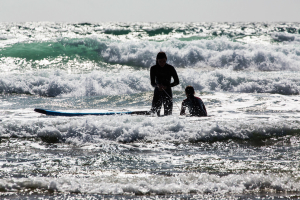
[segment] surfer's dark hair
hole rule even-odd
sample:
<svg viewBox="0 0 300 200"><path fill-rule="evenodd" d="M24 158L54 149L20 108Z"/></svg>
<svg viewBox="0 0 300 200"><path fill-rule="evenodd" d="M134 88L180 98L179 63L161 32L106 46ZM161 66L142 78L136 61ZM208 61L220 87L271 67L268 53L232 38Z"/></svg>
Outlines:
<svg viewBox="0 0 300 200"><path fill-rule="evenodd" d="M193 87L189 85L189 87L188 85L185 89L185 92L188 97L194 96L194 94L195 92Z"/></svg>
<svg viewBox="0 0 300 200"><path fill-rule="evenodd" d="M156 60L161 59L162 59L166 58L167 60L167 57L165 52L159 52L157 55Z"/></svg>
<svg viewBox="0 0 300 200"><path fill-rule="evenodd" d="M156 65L158 65L158 59L165 59L163 58L167 59L166 53L164 52L160 52L157 54L156 61Z"/></svg>

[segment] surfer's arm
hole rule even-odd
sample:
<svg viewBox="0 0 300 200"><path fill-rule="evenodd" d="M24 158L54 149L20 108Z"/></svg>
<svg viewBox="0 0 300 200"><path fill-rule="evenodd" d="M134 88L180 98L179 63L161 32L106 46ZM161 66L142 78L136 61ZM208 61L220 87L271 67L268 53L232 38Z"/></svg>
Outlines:
<svg viewBox="0 0 300 200"><path fill-rule="evenodd" d="M186 108L183 104L182 102L181 108L180 115L185 115L185 110Z"/></svg>
<svg viewBox="0 0 300 200"><path fill-rule="evenodd" d="M170 84L170 87L173 87L179 84L179 79L176 71L174 67L172 67L172 74L171 74L174 80L174 82Z"/></svg>
<svg viewBox="0 0 300 200"><path fill-rule="evenodd" d="M157 85L155 81L155 71L153 67L151 67L150 70L150 78L151 84L153 87L157 87Z"/></svg>
<svg viewBox="0 0 300 200"><path fill-rule="evenodd" d="M207 116L207 111L205 105L203 103L203 108L205 112L205 116Z"/></svg>
<svg viewBox="0 0 300 200"><path fill-rule="evenodd" d="M198 98L199 103L201 110L201 111L203 115L201 116L207 116L207 111L205 106L201 98Z"/></svg>

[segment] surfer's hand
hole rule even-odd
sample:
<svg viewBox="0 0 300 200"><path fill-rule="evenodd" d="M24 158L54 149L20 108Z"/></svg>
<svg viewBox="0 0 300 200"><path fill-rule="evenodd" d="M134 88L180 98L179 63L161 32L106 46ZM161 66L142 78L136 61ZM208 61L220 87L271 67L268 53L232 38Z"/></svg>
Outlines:
<svg viewBox="0 0 300 200"><path fill-rule="evenodd" d="M163 85L159 84L157 86L160 92L161 91L167 89L167 87Z"/></svg>

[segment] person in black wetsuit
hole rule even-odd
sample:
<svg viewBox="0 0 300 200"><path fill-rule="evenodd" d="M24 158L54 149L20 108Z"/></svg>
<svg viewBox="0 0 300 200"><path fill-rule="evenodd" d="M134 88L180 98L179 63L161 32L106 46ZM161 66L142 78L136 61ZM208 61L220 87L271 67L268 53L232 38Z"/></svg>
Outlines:
<svg viewBox="0 0 300 200"><path fill-rule="evenodd" d="M162 104L164 105L164 115L171 115L172 113L173 104L172 97L172 92L171 87L173 87L179 84L179 81L177 73L174 67L166 63L167 59L165 52L160 52L157 54L156 61L156 65L152 66L150 70L150 75L151 85L156 88L154 90L154 95L152 103L151 113L157 113L158 116L160 116L160 112ZM175 81L171 83L171 78Z"/></svg>
<svg viewBox="0 0 300 200"><path fill-rule="evenodd" d="M207 116L207 112L204 104L202 100L198 97L196 97L194 96L195 92L193 87L191 86L187 86L185 89L185 94L186 92L187 99L183 100L181 110L180 115L185 115L185 110L187 107L191 116Z"/></svg>

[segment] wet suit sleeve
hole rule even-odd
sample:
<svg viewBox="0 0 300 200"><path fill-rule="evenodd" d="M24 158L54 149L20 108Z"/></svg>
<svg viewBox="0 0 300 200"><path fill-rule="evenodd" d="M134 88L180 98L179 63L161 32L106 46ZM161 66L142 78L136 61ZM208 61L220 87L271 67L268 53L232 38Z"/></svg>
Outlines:
<svg viewBox="0 0 300 200"><path fill-rule="evenodd" d="M206 116L205 114L206 117L207 115L207 111L205 105L203 103L203 107L205 111Z"/></svg>
<svg viewBox="0 0 300 200"><path fill-rule="evenodd" d="M199 100L199 102L203 110L204 111L202 111L204 115L202 116L207 116L207 111L205 106L202 100L203 99L198 98Z"/></svg>
<svg viewBox="0 0 300 200"><path fill-rule="evenodd" d="M172 76L174 80L174 82L170 84L170 87L173 87L179 84L179 79L176 71L174 67L172 67L171 77Z"/></svg>
<svg viewBox="0 0 300 200"><path fill-rule="evenodd" d="M157 85L155 81L155 72L154 67L151 67L150 70L150 77L151 85L154 87L158 86Z"/></svg>

